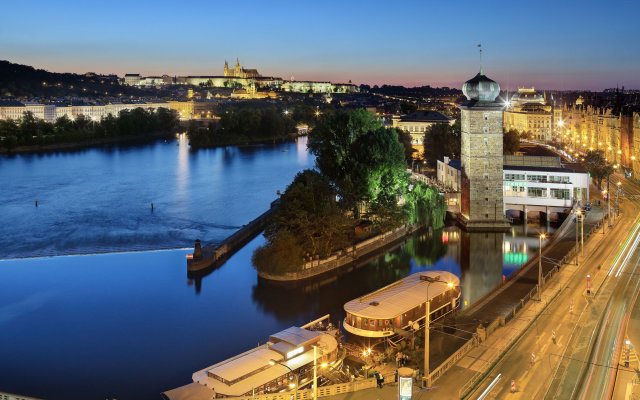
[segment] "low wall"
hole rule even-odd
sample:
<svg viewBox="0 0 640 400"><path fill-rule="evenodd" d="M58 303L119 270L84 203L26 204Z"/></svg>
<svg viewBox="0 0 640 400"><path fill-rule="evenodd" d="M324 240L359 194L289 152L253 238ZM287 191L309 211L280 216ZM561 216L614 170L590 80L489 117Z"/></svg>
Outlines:
<svg viewBox="0 0 640 400"><path fill-rule="evenodd" d="M188 271L198 271L207 268L216 263L222 263L232 255L236 251L249 241L259 234L264 228L267 222L268 218L273 212L277 206L277 202L273 202L271 208L241 228L219 244L211 244L207 245L202 248L202 259L187 260L187 267Z"/></svg>
<svg viewBox="0 0 640 400"><path fill-rule="evenodd" d="M279 275L262 272L257 273L259 276L265 279L280 281L291 281L309 278L315 276L331 271L355 262L367 255L389 244L399 240L419 229L422 225L405 225L392 231L381 234L334 253L331 256L321 260L316 260L305 263L302 270Z"/></svg>

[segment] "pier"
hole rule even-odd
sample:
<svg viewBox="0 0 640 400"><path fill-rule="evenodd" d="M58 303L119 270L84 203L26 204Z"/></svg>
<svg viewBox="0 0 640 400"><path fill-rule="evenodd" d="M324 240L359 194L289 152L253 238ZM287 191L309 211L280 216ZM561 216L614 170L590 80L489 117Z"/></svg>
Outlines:
<svg viewBox="0 0 640 400"><path fill-rule="evenodd" d="M257 236L264 228L269 217L277 207L279 200L275 200L271 204L270 208L262 214L241 228L219 244L209 244L201 247L200 240L196 239L194 254L188 255L187 262L187 268L188 272L194 272L204 270L211 267L214 268L221 265L232 255L243 246Z"/></svg>

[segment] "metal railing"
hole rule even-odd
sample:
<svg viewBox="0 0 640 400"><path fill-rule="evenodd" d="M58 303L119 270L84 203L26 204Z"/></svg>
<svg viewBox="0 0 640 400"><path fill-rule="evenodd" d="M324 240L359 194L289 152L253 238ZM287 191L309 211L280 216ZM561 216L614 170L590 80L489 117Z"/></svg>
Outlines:
<svg viewBox="0 0 640 400"><path fill-rule="evenodd" d="M376 387L377 383L375 378L367 379L319 387L317 389L317 394L318 398L336 395ZM308 400L313 398L313 389L304 389L306 390L291 391L275 393L243 396L226 398L228 400Z"/></svg>

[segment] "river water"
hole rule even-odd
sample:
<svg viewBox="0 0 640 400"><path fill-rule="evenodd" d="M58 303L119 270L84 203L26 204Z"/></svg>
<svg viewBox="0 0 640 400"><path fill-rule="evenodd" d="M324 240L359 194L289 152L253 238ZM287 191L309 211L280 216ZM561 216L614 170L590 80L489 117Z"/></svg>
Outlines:
<svg viewBox="0 0 640 400"><path fill-rule="evenodd" d="M430 269L448 270L461 276L463 306L468 306L498 284L537 251L539 226L518 227L508 234L465 234L455 227L413 234L403 245L350 272L331 275L315 282L284 287L260 281L250 263L251 252L264 241L260 235L217 269L197 278L187 278L185 258L196 237L206 242L222 240L240 226L262 213L300 170L313 166L313 157L307 153L305 137L294 143L246 147L231 147L190 152L184 136L172 140L136 145L0 158L0 183L3 195L0 210L0 324L0 391L51 399L158 399L160 392L191 382L191 373L255 346L270 334L293 325L300 325L329 313L336 324L344 316L343 303L415 272Z"/></svg>

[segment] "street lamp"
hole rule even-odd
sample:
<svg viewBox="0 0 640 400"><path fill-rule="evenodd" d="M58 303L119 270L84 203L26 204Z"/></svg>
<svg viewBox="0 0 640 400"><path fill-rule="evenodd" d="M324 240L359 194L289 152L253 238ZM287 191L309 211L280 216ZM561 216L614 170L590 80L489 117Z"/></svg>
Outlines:
<svg viewBox="0 0 640 400"><path fill-rule="evenodd" d="M425 324L424 365L424 376L426 379L426 383L427 387L431 387L431 381L429 371L429 336L430 314L430 305L429 288L430 284L435 282L444 283L451 288L454 286L452 282L445 282L441 280L432 278L428 276L424 276L428 282L427 287L427 300L425 304Z"/></svg>
<svg viewBox="0 0 640 400"><path fill-rule="evenodd" d="M621 190L621 184L622 184L619 180L617 183L616 201L616 216L619 216L619 201L618 203L619 198L618 197Z"/></svg>
<svg viewBox="0 0 640 400"><path fill-rule="evenodd" d="M606 215L605 210L603 207L602 214L602 218L603 232L603 236L605 233L605 213ZM606 196L607 195L607 191L606 189L602 191L602 194Z"/></svg>
<svg viewBox="0 0 640 400"><path fill-rule="evenodd" d="M299 380L298 374L293 371L289 366L285 364L272 359L268 361L270 365L275 365L277 364L285 367L294 374L295 379L295 383L288 384L290 388L294 388L295 386L295 392L294 399L297 399L298 383L298 378Z"/></svg>
<svg viewBox="0 0 640 400"><path fill-rule="evenodd" d="M317 346L313 344L314 354L314 367L313 388L313 395L312 399L316 400L317 398L317 351ZM329 365L325 362L320 365L322 369L323 368L325 368ZM370 348L369 351L370 353Z"/></svg>
<svg viewBox="0 0 640 400"><path fill-rule="evenodd" d="M542 256L542 240L546 238L546 237L545 233L541 233L539 237L539 263L538 261L539 266L538 283L538 288L537 292L538 296L538 301L541 301L542 278L542 268L541 264Z"/></svg>

